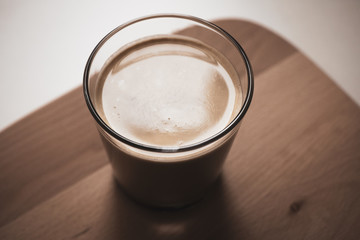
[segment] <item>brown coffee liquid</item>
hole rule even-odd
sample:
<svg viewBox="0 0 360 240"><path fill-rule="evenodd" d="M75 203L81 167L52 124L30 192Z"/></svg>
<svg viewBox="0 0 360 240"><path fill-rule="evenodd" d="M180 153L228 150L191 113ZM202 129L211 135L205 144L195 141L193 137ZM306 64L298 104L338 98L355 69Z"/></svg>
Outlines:
<svg viewBox="0 0 360 240"><path fill-rule="evenodd" d="M241 96L240 85L237 74L230 63L216 50L192 38L168 35L143 39L121 49L109 59L107 63L100 73L100 79L95 100L101 116L109 126L121 135L127 138L143 144L155 146L178 147L198 142L214 135L228 125L237 113L241 104Z"/></svg>

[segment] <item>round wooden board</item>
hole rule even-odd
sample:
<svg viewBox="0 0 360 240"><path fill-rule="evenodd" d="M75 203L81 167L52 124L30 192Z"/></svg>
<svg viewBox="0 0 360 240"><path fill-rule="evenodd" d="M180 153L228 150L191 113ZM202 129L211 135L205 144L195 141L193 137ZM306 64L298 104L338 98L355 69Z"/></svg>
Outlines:
<svg viewBox="0 0 360 240"><path fill-rule="evenodd" d="M360 239L360 108L306 57L283 39L264 28L250 22L236 19L215 21L238 40L248 54L255 73L255 92L251 107L243 122L218 182L201 201L189 207L174 211L168 211L143 207L128 199L117 186L114 180L93 120L85 105L81 86L19 121L0 133L0 239L225 239ZM191 29L187 29L189 34L197 34Z"/></svg>

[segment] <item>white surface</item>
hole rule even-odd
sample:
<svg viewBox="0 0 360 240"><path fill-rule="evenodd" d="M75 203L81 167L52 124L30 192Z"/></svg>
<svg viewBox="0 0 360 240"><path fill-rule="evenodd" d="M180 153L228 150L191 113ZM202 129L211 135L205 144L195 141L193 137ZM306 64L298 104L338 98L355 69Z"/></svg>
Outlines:
<svg viewBox="0 0 360 240"><path fill-rule="evenodd" d="M154 13L173 12L193 15L210 20L231 17L241 18L253 21L269 28L287 39L302 51L322 69L360 105L360 27L360 0L323 0L313 1L283 0L263 1L255 0L251 1L235 0L212 0L142 1L131 0L123 1L79 1L69 0L57 1L35 0L30 1L22 0L0 0L0 70L1 74L0 103L1 116L0 121L0 131L26 115L81 84L83 71L87 58L94 47L103 36L118 25L134 18Z"/></svg>

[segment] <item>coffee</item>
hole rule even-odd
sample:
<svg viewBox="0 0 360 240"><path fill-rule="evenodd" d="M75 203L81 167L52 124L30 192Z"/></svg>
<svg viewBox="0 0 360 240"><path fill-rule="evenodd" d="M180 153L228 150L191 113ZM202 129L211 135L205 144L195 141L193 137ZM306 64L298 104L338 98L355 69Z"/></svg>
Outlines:
<svg viewBox="0 0 360 240"><path fill-rule="evenodd" d="M228 125L238 112L241 105L241 91L238 77L232 66L225 57L213 48L197 40L187 37L162 35L143 39L122 48L111 57L100 72L95 101L100 115L109 126L121 135L142 144L161 147L181 147L204 140L214 135Z"/></svg>
<svg viewBox="0 0 360 240"><path fill-rule="evenodd" d="M123 46L111 55L95 77L93 104L98 114L105 123L124 138L136 143L134 146L118 139L99 128L104 145L114 170L114 175L124 191L139 202L162 207L180 207L200 199L219 175L238 128L239 123L229 132L215 141L182 151L177 151L210 138L224 129L239 113L242 103L242 95L238 73L226 58L218 51L204 43L189 37L174 35L158 35L137 40ZM140 145L161 151L154 151L136 147ZM173 149L169 152L162 152L163 148Z"/></svg>

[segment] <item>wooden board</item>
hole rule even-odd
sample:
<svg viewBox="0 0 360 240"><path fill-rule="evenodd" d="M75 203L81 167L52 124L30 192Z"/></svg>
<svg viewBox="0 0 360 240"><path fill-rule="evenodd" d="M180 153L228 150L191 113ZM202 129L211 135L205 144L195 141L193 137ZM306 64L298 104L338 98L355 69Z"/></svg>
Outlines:
<svg viewBox="0 0 360 240"><path fill-rule="evenodd" d="M333 82L299 51L278 36L262 27L242 20L228 19L216 22L235 37L244 47L253 65L255 76L255 90L253 102L238 134L219 181L202 201L187 208L175 211L156 210L138 205L127 198L115 184L93 120L85 105L80 87L24 118L0 133L0 239L360 239L360 109Z"/></svg>

